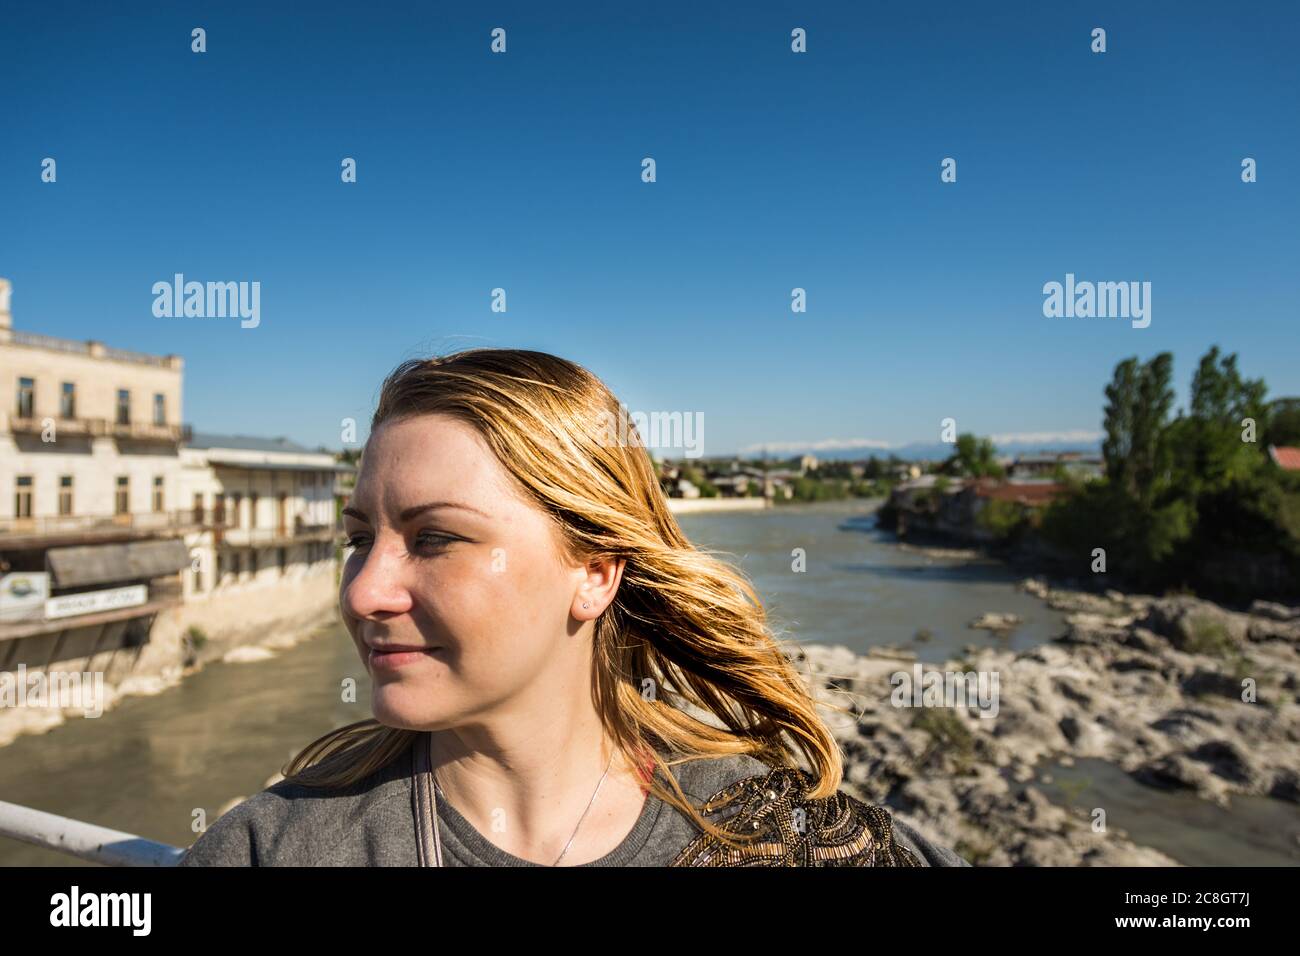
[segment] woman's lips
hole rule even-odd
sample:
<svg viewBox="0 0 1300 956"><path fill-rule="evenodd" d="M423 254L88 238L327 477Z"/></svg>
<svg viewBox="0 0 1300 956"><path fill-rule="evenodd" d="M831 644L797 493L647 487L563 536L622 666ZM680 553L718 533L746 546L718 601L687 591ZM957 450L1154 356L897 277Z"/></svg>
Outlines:
<svg viewBox="0 0 1300 956"><path fill-rule="evenodd" d="M427 659L443 649L439 647L427 648L403 647L371 647L369 657L369 661L372 668L382 670L395 670L415 664Z"/></svg>

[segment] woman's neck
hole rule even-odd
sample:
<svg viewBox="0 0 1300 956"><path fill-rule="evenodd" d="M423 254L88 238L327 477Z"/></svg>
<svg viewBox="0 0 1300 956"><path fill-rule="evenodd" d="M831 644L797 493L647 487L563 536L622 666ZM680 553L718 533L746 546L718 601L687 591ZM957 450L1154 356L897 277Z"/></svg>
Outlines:
<svg viewBox="0 0 1300 956"><path fill-rule="evenodd" d="M618 846L636 823L646 800L649 778L644 754L639 762L617 749L593 712L591 720L568 722L534 720L514 727L477 725L432 733L432 763L442 799L450 803L480 835L509 854L543 865L552 865L564 853L559 865L576 865L600 858Z"/></svg>

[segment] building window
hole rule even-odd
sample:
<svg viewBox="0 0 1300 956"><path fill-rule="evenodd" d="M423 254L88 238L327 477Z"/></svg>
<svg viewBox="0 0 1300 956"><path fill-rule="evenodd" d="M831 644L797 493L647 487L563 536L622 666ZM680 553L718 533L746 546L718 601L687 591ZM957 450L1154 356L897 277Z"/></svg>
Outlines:
<svg viewBox="0 0 1300 956"><path fill-rule="evenodd" d="M257 520L258 522L257 508L259 497L258 493L250 493L249 497L250 511L250 529L254 529L258 527Z"/></svg>
<svg viewBox="0 0 1300 956"><path fill-rule="evenodd" d="M18 379L16 416L22 418L30 418L34 416L34 379L23 377Z"/></svg>
<svg viewBox="0 0 1300 956"><path fill-rule="evenodd" d="M154 425L166 425L165 406L165 398L163 394L159 393L154 393Z"/></svg>
<svg viewBox="0 0 1300 956"><path fill-rule="evenodd" d="M250 571L253 577L257 575L259 568L259 557L258 552L255 548L249 551L250 563Z"/></svg>
<svg viewBox="0 0 1300 956"><path fill-rule="evenodd" d="M201 567L202 562L200 561L198 566L192 567L192 590L197 593L202 592L203 589Z"/></svg>
<svg viewBox="0 0 1300 956"><path fill-rule="evenodd" d="M214 586L219 586L225 575L225 556L220 550L216 554L216 574Z"/></svg>
<svg viewBox="0 0 1300 956"><path fill-rule="evenodd" d="M236 552L232 555L233 573L237 580L243 572L243 566L242 553Z"/></svg>
<svg viewBox="0 0 1300 956"><path fill-rule="evenodd" d="M72 475L64 475L60 477L60 485L58 505L58 514L61 516L69 516L73 514L73 496L74 480Z"/></svg>
<svg viewBox="0 0 1300 956"><path fill-rule="evenodd" d="M204 516L204 496L202 492L195 492L193 504L193 521L197 524L202 524Z"/></svg>
<svg viewBox="0 0 1300 956"><path fill-rule="evenodd" d="M277 556L278 564L281 575L282 575L286 572L287 562L286 547L281 547L277 549Z"/></svg>
<svg viewBox="0 0 1300 956"><path fill-rule="evenodd" d="M235 528L242 528L242 495L237 493L232 496L232 512L230 518L230 527Z"/></svg>
<svg viewBox="0 0 1300 956"><path fill-rule="evenodd" d="M63 382L61 388L61 399L60 414L63 419L72 419L76 417L76 406L75 383Z"/></svg>
<svg viewBox="0 0 1300 956"><path fill-rule="evenodd" d="M164 480L162 476L155 476L153 480L153 510L161 513L164 509Z"/></svg>
<svg viewBox="0 0 1300 956"><path fill-rule="evenodd" d="M130 423L130 392L126 389L119 389L117 392L117 424L126 425Z"/></svg>
<svg viewBox="0 0 1300 956"><path fill-rule="evenodd" d="M129 513L129 476L123 475L116 477L115 510L115 514L122 515Z"/></svg>
<svg viewBox="0 0 1300 956"><path fill-rule="evenodd" d="M33 514L33 477L29 475L21 475L16 477L15 518L31 518Z"/></svg>

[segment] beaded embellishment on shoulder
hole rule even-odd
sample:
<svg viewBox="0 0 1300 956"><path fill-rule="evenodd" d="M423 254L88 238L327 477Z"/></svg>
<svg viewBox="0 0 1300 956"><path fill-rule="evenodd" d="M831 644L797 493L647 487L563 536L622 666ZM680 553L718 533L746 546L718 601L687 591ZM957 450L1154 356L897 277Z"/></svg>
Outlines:
<svg viewBox="0 0 1300 956"><path fill-rule="evenodd" d="M730 810L716 824L729 833L753 832L759 834L739 849L728 846L712 834L701 832L675 857L670 866L923 866L914 854L894 841L890 812L881 806L868 805L840 791L826 798L810 799L805 795L811 776L800 768L777 768L736 782L712 795L700 811L710 818Z"/></svg>

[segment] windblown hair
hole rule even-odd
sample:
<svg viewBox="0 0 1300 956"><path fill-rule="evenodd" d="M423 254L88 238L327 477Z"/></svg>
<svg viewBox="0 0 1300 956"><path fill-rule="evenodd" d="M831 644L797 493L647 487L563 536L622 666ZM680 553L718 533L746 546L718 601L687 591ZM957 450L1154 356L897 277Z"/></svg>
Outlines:
<svg viewBox="0 0 1300 956"><path fill-rule="evenodd" d="M563 544L575 558L624 558L624 573L614 601L597 620L594 633L592 697L607 732L621 749L653 763L673 786L670 793L652 778L651 793L683 812L701 829L737 845L694 807L667 767L691 760L746 753L773 768L798 765L796 754L803 753L810 775L809 798L829 797L840 787L843 770L840 750L806 684L769 629L763 607L749 582L729 565L691 545L670 511L653 466L627 411L600 380L581 366L553 355L527 350L474 348L445 356L404 361L385 379L370 430L391 421L432 414L452 416L474 427L531 501L552 517ZM339 728L308 745L286 767L287 778L312 787L346 787L393 762L412 745L419 732L389 727L371 719Z"/></svg>

